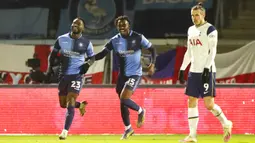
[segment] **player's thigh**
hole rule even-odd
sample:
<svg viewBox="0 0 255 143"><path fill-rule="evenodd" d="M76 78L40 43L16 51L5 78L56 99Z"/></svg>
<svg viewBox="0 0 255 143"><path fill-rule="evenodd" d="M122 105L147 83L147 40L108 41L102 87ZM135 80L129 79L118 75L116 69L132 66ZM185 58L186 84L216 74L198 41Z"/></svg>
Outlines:
<svg viewBox="0 0 255 143"><path fill-rule="evenodd" d="M59 103L61 108L66 108L67 102L66 104L66 100L67 96L65 95L59 95Z"/></svg>
<svg viewBox="0 0 255 143"><path fill-rule="evenodd" d="M199 89L200 89L202 82L201 77L201 73L195 73L189 72L188 74L188 78L185 91L185 94L191 97L198 98L202 97L200 96L201 94Z"/></svg>
<svg viewBox="0 0 255 143"><path fill-rule="evenodd" d="M79 94L73 92L69 92L67 96L66 101L67 107L70 106L75 106L76 100Z"/></svg>
<svg viewBox="0 0 255 143"><path fill-rule="evenodd" d="M62 108L66 108L66 98L68 91L67 92L68 82L65 77L63 77L61 78L60 79L58 86L59 94L58 92L59 97L59 101L60 105Z"/></svg>
<svg viewBox="0 0 255 143"><path fill-rule="evenodd" d="M120 96L124 86L125 86L125 82L126 82L128 78L125 76L118 75L118 78L116 84L116 89L115 87L116 91L117 95L118 93L119 99L120 97Z"/></svg>
<svg viewBox="0 0 255 143"><path fill-rule="evenodd" d="M59 93L57 94L60 96L66 96L67 94L68 80L67 81L65 76L61 77L63 78L60 78L58 86Z"/></svg>
<svg viewBox="0 0 255 143"><path fill-rule="evenodd" d="M83 85L83 79L82 75L78 74L74 75L70 75L68 78L68 82L69 80L67 90L68 94L70 93L74 93L78 95L79 95Z"/></svg>
<svg viewBox="0 0 255 143"><path fill-rule="evenodd" d="M216 78L214 77L216 77L216 73L210 73L209 82L210 83L202 84L200 88L202 94L201 94L203 98L208 97L208 96L211 97L216 97L216 90L215 86L216 82Z"/></svg>
<svg viewBox="0 0 255 143"><path fill-rule="evenodd" d="M130 97L134 92L138 86L140 82L141 78L142 77L138 76L134 75L136 76L129 76L126 81L122 91L121 93L121 97L122 99L126 99L130 98Z"/></svg>

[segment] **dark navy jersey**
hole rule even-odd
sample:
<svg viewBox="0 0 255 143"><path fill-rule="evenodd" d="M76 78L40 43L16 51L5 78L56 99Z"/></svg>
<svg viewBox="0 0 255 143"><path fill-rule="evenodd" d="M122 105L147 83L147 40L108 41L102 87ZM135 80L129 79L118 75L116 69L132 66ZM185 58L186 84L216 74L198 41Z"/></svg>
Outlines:
<svg viewBox="0 0 255 143"><path fill-rule="evenodd" d="M143 35L138 33L134 31L131 31L129 36L127 38L123 38L120 33L110 39L110 41L106 44L105 49L107 49L109 51L113 50L116 55L118 56L119 60L119 64L120 74L127 76L136 75L142 76L141 55L141 48L150 48L152 45Z"/></svg>
<svg viewBox="0 0 255 143"><path fill-rule="evenodd" d="M94 56L93 47L92 43L86 38L82 36L80 38L76 39L71 38L69 33L68 33L58 37L53 50L60 53L60 74L65 75L69 75L78 74L80 71L80 67L85 61L85 53L87 57L91 57Z"/></svg>

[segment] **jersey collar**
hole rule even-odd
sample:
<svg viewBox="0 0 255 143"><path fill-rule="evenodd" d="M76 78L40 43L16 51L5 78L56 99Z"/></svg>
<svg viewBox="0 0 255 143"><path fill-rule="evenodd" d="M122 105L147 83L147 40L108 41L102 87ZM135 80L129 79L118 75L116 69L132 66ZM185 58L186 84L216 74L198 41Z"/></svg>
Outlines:
<svg viewBox="0 0 255 143"><path fill-rule="evenodd" d="M133 30L130 30L129 36L131 36L133 32ZM125 37L121 37L123 36L119 33L119 35L122 39L123 38Z"/></svg>
<svg viewBox="0 0 255 143"><path fill-rule="evenodd" d="M71 32L68 33L70 34L68 34L71 39L73 39L71 36ZM83 35L81 34L79 38L76 39L80 39Z"/></svg>

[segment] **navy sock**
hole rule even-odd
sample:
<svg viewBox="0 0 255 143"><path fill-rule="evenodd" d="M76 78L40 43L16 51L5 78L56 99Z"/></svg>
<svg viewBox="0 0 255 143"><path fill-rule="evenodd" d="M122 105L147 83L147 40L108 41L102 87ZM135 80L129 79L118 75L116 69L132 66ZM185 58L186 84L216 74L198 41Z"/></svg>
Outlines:
<svg viewBox="0 0 255 143"><path fill-rule="evenodd" d="M76 100L75 107L75 108L79 108L80 106L80 102L77 102Z"/></svg>
<svg viewBox="0 0 255 143"><path fill-rule="evenodd" d="M126 106L122 103L120 103L121 109L121 114L123 122L125 126L129 126L130 124L129 111L127 106Z"/></svg>
<svg viewBox="0 0 255 143"><path fill-rule="evenodd" d="M67 107L66 117L65 124L64 128L67 130L69 130L70 127L72 123L74 116L75 111L73 106L68 106L70 107Z"/></svg>
<svg viewBox="0 0 255 143"><path fill-rule="evenodd" d="M129 108L133 110L138 111L140 107L133 101L130 99L121 99L121 103L128 107Z"/></svg>

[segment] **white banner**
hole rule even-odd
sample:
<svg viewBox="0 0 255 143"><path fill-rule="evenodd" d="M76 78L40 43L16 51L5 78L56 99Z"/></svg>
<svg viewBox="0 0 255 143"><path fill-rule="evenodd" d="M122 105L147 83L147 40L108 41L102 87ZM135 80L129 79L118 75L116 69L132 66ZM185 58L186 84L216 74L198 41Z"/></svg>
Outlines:
<svg viewBox="0 0 255 143"><path fill-rule="evenodd" d="M219 54L216 55L215 61L217 69L217 79L225 78L229 77L233 77L239 75L253 73L255 72L255 41L252 42L238 49L227 53Z"/></svg>
<svg viewBox="0 0 255 143"><path fill-rule="evenodd" d="M34 53L34 45L14 45L4 44L0 44L0 71L20 72L29 72L29 68L25 65L26 60L32 58Z"/></svg>

